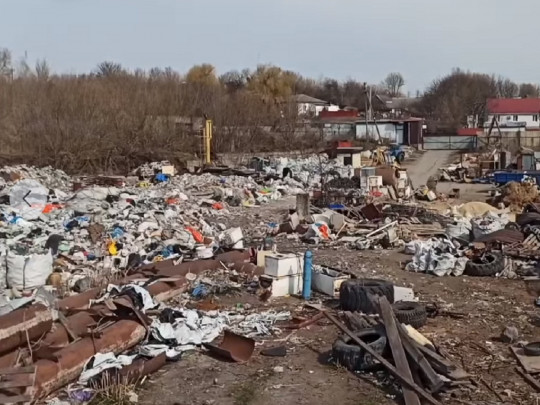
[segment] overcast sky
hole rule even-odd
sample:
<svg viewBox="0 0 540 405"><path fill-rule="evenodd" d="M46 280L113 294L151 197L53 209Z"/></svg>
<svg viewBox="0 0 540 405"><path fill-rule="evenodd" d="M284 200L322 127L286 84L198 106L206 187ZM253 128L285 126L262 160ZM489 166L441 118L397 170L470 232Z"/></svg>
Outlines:
<svg viewBox="0 0 540 405"><path fill-rule="evenodd" d="M535 53L538 47L536 28L540 14L540 0L355 0L4 0L0 0L0 46L11 49L16 60L26 55L31 66L37 58L45 58L56 72L79 73L91 71L99 62L106 60L116 61L129 68L171 67L183 72L194 64L205 62L212 63L219 72L270 63L313 77L353 78L373 83L379 83L389 71L400 71L405 78L408 91L422 89L435 78L451 71L455 67L475 71L501 74L519 82L540 83L540 53Z"/></svg>

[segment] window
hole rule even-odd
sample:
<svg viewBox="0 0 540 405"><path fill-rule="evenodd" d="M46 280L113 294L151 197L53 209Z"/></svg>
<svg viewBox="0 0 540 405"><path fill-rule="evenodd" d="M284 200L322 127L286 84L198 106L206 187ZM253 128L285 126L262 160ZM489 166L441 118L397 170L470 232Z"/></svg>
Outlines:
<svg viewBox="0 0 540 405"><path fill-rule="evenodd" d="M518 115L514 115L513 117L513 121L518 121Z"/></svg>
<svg viewBox="0 0 540 405"><path fill-rule="evenodd" d="M507 116L506 119L508 121L509 121L513 118L511 116Z"/></svg>
<svg viewBox="0 0 540 405"><path fill-rule="evenodd" d="M533 115L533 121L537 122L539 119L539 115L537 114L535 115Z"/></svg>

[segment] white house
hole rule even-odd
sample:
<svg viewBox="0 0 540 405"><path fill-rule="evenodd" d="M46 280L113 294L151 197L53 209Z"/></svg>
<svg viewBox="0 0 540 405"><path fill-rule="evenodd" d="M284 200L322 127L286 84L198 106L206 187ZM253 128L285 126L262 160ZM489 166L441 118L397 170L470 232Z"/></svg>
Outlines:
<svg viewBox="0 0 540 405"><path fill-rule="evenodd" d="M294 96L294 101L296 102L298 109L298 115L305 115L318 116L322 110L330 111L339 111L339 105L334 105L328 102L303 94L298 94Z"/></svg>
<svg viewBox="0 0 540 405"><path fill-rule="evenodd" d="M523 128L531 130L540 129L540 99L536 98L519 98L505 99L501 98L499 99L489 99L487 102L487 118L484 124L484 128L489 128L495 118L501 129L509 128Z"/></svg>

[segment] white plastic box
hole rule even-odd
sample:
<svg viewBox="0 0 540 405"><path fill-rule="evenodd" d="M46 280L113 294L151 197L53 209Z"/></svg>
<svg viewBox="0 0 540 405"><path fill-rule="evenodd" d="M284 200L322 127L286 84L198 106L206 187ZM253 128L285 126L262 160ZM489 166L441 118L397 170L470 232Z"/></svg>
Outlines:
<svg viewBox="0 0 540 405"><path fill-rule="evenodd" d="M266 255L265 262L265 274L278 278L291 275L301 275L303 272L304 263L303 256L300 254L286 253L288 254L274 253L272 254Z"/></svg>
<svg viewBox="0 0 540 405"><path fill-rule="evenodd" d="M325 272L319 271L314 270L312 274L312 286L314 290L321 292L331 297L335 298L339 297L339 291L341 283L346 280L350 278L350 276L330 269L325 269Z"/></svg>
<svg viewBox="0 0 540 405"><path fill-rule="evenodd" d="M272 297L279 297L291 295L296 295L301 294L302 290L303 282L302 274L295 274L297 275L292 275L280 277L276 277L265 275L260 277L272 280Z"/></svg>

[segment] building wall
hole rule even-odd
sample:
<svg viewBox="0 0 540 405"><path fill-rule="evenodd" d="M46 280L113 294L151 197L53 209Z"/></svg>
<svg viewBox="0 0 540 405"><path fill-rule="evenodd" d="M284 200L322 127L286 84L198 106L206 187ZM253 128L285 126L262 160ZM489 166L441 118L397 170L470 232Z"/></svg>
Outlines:
<svg viewBox="0 0 540 405"><path fill-rule="evenodd" d="M525 123L525 128L540 128L540 114L497 114L498 120L500 126L505 126L506 123L510 125L518 123ZM494 115L490 114L484 124L484 127L490 127Z"/></svg>
<svg viewBox="0 0 540 405"><path fill-rule="evenodd" d="M326 138L351 137L355 135L355 123L325 123L323 128L324 134Z"/></svg>
<svg viewBox="0 0 540 405"><path fill-rule="evenodd" d="M297 103L298 111L298 115L311 115L318 116L322 110L332 111L339 111L339 106L331 104L327 105L321 105L309 103Z"/></svg>
<svg viewBox="0 0 540 405"><path fill-rule="evenodd" d="M368 123L367 128L365 123L356 123L356 139L365 139L378 140L378 136L377 129L378 127L381 138L388 140L391 142L397 142L397 134L396 127L394 123L380 123L376 124L372 123Z"/></svg>

